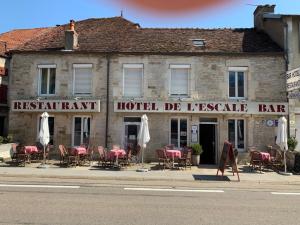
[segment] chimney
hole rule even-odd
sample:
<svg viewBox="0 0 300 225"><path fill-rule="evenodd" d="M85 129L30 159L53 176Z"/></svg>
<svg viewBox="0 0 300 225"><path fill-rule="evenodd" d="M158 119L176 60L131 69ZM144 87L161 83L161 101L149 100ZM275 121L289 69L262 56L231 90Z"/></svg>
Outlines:
<svg viewBox="0 0 300 225"><path fill-rule="evenodd" d="M77 48L78 48L78 35L76 31L75 30L75 22L74 20L70 20L69 26L68 30L65 31L65 50L73 50Z"/></svg>
<svg viewBox="0 0 300 225"><path fill-rule="evenodd" d="M254 14L254 26L257 30L261 31L264 30L264 20L263 15L269 13L274 13L274 8L275 10L276 5L259 5L255 10L253 14Z"/></svg>

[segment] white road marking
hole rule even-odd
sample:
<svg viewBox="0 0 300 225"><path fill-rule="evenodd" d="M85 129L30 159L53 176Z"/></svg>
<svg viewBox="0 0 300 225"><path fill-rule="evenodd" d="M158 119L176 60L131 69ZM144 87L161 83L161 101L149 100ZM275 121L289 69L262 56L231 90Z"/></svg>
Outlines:
<svg viewBox="0 0 300 225"><path fill-rule="evenodd" d="M178 189L162 188L124 188L124 190L137 191L153 191L170 192L190 192L207 193L222 193L225 191L221 190L209 190L193 189Z"/></svg>
<svg viewBox="0 0 300 225"><path fill-rule="evenodd" d="M276 195L300 195L300 193L285 192L271 192L271 194Z"/></svg>
<svg viewBox="0 0 300 225"><path fill-rule="evenodd" d="M26 185L10 184L0 184L0 187L16 187L33 188L56 188L73 189L78 189L81 187L79 186L65 186L49 185Z"/></svg>

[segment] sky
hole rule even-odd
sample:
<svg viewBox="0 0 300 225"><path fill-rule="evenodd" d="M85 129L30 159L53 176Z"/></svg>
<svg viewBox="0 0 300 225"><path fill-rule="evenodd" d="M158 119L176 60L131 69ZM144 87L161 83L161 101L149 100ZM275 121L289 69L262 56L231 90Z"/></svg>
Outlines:
<svg viewBox="0 0 300 225"><path fill-rule="evenodd" d="M242 28L253 27L253 12L257 5L266 4L276 4L275 13L290 14L300 14L300 0L219 0L229 3L221 6L215 6L204 9L196 9L192 11L160 14L154 12L130 5L122 3L124 0L7 0L1 2L1 8L0 33L6 32L13 29L18 29L42 27L46 27L64 24L68 23L70 19L79 20L90 18L98 18L120 16L122 9L123 13L123 17L136 23L138 23L143 27L159 27L172 28L176 27L223 28ZM181 0L187 4L191 0ZM166 2L169 0L161 0Z"/></svg>

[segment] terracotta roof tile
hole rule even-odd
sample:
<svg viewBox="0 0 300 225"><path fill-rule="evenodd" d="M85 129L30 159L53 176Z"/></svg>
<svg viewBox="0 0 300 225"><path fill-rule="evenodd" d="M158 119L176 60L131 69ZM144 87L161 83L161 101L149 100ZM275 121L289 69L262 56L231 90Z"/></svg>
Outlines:
<svg viewBox="0 0 300 225"><path fill-rule="evenodd" d="M205 52L210 53L247 53L270 52L282 52L281 48L269 38L266 34L257 32L254 28L244 29L167 29L143 28L137 28L136 24L129 21L121 17L112 17L114 18L91 19L76 22L75 29L79 36L79 47L74 52L101 52L138 53L201 53ZM48 32L37 37L16 48L17 51L55 51L64 49L64 32L69 25L62 26L53 28ZM192 39L205 39L205 47L197 47L193 45Z"/></svg>
<svg viewBox="0 0 300 225"><path fill-rule="evenodd" d="M37 28L33 29L18 29L14 30L4 33L0 34L0 55L5 55L6 51L12 50L18 47L28 41L34 37L44 34L45 32L50 30L52 28ZM5 42L6 44L6 49L5 46Z"/></svg>

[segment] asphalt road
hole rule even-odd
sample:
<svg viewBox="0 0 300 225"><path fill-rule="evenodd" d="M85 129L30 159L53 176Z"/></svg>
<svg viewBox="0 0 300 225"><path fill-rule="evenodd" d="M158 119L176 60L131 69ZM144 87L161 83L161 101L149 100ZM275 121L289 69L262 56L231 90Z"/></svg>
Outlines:
<svg viewBox="0 0 300 225"><path fill-rule="evenodd" d="M60 181L54 182L30 181L25 182L0 179L0 224L38 224L61 225L68 224L139 225L169 225L191 225L195 224L228 225L242 225L246 224L253 225L257 224L270 225L284 224L295 225L300 225L300 191L298 187L264 187L260 186L248 188L244 187L222 187L210 184L194 187L182 186L172 187L164 185L142 185L138 183L132 184L94 184L90 182L64 183Z"/></svg>

